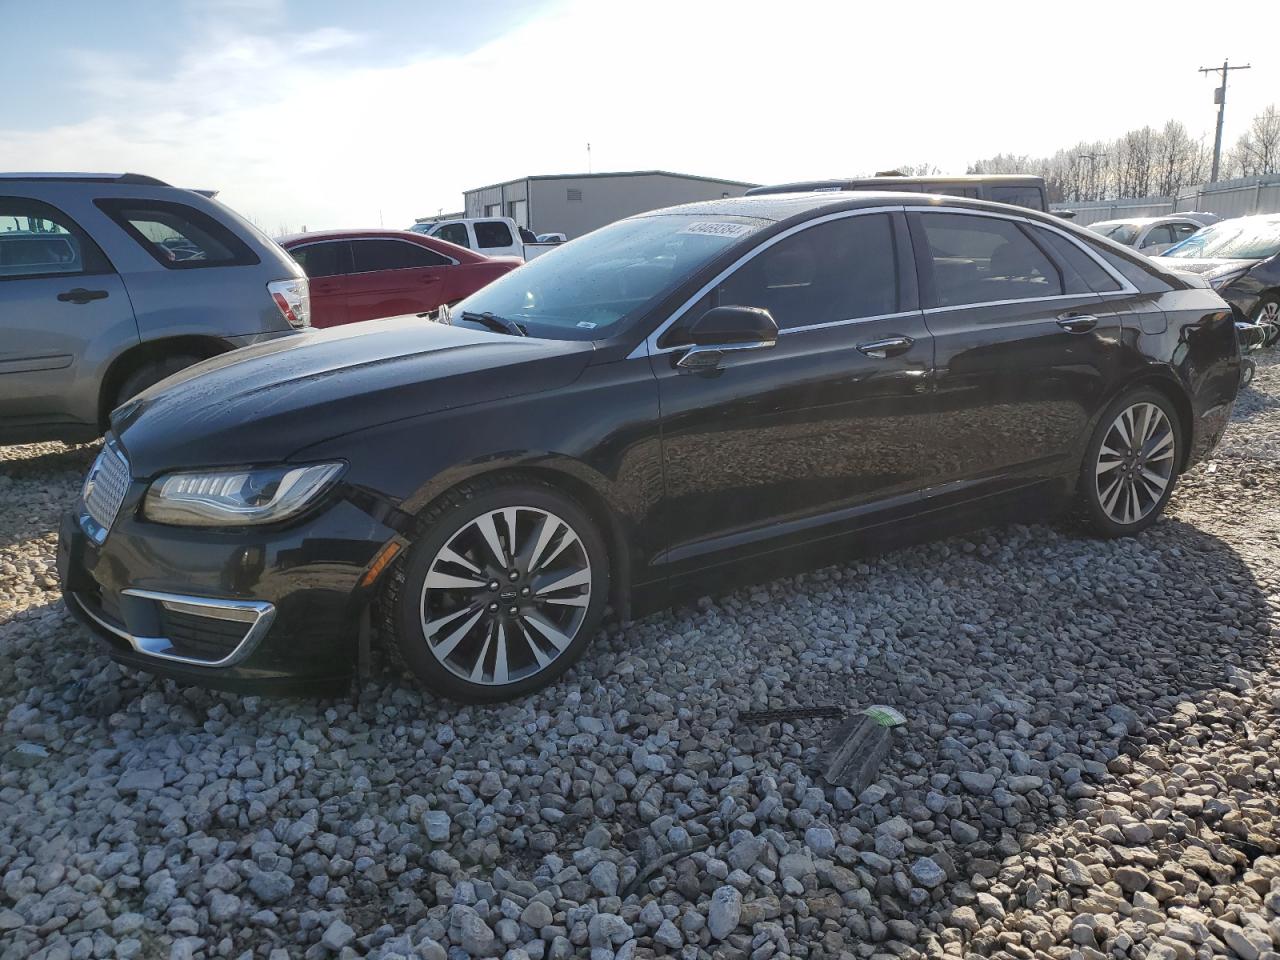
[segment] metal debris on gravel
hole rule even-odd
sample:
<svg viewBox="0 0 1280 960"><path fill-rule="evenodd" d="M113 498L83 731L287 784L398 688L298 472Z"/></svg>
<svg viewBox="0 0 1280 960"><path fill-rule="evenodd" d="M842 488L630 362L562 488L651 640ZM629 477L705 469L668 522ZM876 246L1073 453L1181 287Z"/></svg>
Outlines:
<svg viewBox="0 0 1280 960"><path fill-rule="evenodd" d="M1280 799L1280 663L1275 655L1280 578L1280 367L1264 353L1212 470L1183 477L1167 518L1137 540L1093 541L1054 525L1011 526L776 581L605 630L578 668L553 687L519 703L480 709L449 706L395 676L378 676L350 700L274 700L185 688L113 665L61 608L54 571L56 518L73 500L94 448L44 444L0 449L0 958L410 958L848 957L997 956L1029 960L1276 960L1280 931L1280 860L1275 847ZM788 710L829 703L885 703L910 717L909 734L863 791L821 784L819 724L734 722L740 711Z"/></svg>

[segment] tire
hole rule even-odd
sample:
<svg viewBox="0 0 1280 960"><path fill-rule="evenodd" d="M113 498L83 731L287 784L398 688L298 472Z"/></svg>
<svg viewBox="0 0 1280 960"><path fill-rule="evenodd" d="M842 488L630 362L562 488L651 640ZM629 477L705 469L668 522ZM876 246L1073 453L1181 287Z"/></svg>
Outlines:
<svg viewBox="0 0 1280 960"><path fill-rule="evenodd" d="M189 354L172 354L148 361L139 366L122 381L113 398L107 414L128 400L164 379L200 361L205 357Z"/></svg>
<svg viewBox="0 0 1280 960"><path fill-rule="evenodd" d="M393 655L430 690L450 699L470 704L515 699L552 683L580 658L602 619L609 592L609 556L600 530L581 505L546 482L511 478L467 483L442 496L427 512L425 533L411 549L403 567L394 574L384 604ZM515 515L515 562L510 555L510 518Z"/></svg>
<svg viewBox="0 0 1280 960"><path fill-rule="evenodd" d="M1273 346L1280 337L1280 294L1272 292L1264 295L1260 298L1251 318L1252 322L1262 325L1266 331L1264 346Z"/></svg>
<svg viewBox="0 0 1280 960"><path fill-rule="evenodd" d="M1183 455L1183 427L1174 404L1161 391L1144 387L1129 391L1111 403L1098 422L1083 461L1077 487L1074 515L1078 522L1093 533L1106 538L1133 536L1157 522L1176 486L1178 467ZM1133 435L1135 431L1147 437L1138 454L1125 442L1125 434Z"/></svg>

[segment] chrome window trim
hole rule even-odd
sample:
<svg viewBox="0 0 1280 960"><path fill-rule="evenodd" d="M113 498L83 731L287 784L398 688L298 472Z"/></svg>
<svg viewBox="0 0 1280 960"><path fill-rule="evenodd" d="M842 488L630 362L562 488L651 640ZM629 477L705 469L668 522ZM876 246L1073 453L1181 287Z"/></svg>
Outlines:
<svg viewBox="0 0 1280 960"><path fill-rule="evenodd" d="M926 313L944 309L963 309L972 307L997 305L1081 296L1131 295L1139 293L1138 289L1101 257L1069 233L1052 224L1027 217L1007 213L946 206L906 206L904 212L956 214L1006 220L1048 230L1060 235L1090 257L1120 284L1120 290L1089 294L1064 294L1046 298L1031 298L981 302L954 306L925 308Z"/></svg>
<svg viewBox="0 0 1280 960"><path fill-rule="evenodd" d="M172 650L172 643L166 637L139 637L97 615L91 608L76 597L76 601L82 612L100 626L125 640L136 653L156 658L194 666L216 668L232 666L246 658L256 647L274 620L275 608L271 603L263 601L225 600L128 588L122 594L156 601L178 612L194 613L212 618L249 623L249 627L241 641L222 659L213 661L183 656L166 651Z"/></svg>
<svg viewBox="0 0 1280 960"><path fill-rule="evenodd" d="M694 305L727 277L756 256L781 241L802 231L827 222L857 216L885 213L902 212L905 208L899 204L839 211L805 221L779 233L749 250L700 288L697 292L678 307L627 355L626 359L635 359L646 356L655 356L687 348L683 346L658 347L658 339ZM838 321L779 330L779 335L856 322L868 322L889 317L914 315L919 311L908 312Z"/></svg>

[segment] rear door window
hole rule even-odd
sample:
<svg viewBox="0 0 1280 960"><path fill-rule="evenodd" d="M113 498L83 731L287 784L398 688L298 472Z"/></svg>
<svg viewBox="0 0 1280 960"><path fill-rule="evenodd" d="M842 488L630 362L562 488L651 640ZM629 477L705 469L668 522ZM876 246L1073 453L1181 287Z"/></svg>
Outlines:
<svg viewBox="0 0 1280 960"><path fill-rule="evenodd" d="M430 249L408 241L388 239L355 239L351 244L354 273L442 266L450 264L450 260Z"/></svg>
<svg viewBox="0 0 1280 960"><path fill-rule="evenodd" d="M170 269L194 269L210 267L258 264L259 259L248 246L227 227L204 212L182 203L147 199L110 199L96 199L95 204L122 228L163 266Z"/></svg>
<svg viewBox="0 0 1280 960"><path fill-rule="evenodd" d="M1171 224L1175 242L1179 242L1189 237L1200 230L1200 224L1185 223Z"/></svg>
<svg viewBox="0 0 1280 960"><path fill-rule="evenodd" d="M303 268L308 277L314 279L339 275L349 272L350 253L347 240L312 243L290 249L290 254Z"/></svg>
<svg viewBox="0 0 1280 960"><path fill-rule="evenodd" d="M470 244L466 225L461 223L450 223L439 228L433 235L443 240L470 249Z"/></svg>
<svg viewBox="0 0 1280 960"><path fill-rule="evenodd" d="M507 224L501 221L475 222L474 227L477 245L479 249L509 247L514 244L511 232Z"/></svg>
<svg viewBox="0 0 1280 960"><path fill-rule="evenodd" d="M932 268L935 306L942 307L1042 298L1064 294L1063 278L1057 267L1014 221L975 215L927 213L919 215L928 245L928 258Z"/></svg>
<svg viewBox="0 0 1280 960"><path fill-rule="evenodd" d="M95 242L68 216L50 205L26 198L0 197L0 280L110 273L113 268Z"/></svg>
<svg viewBox="0 0 1280 960"><path fill-rule="evenodd" d="M767 308L781 330L891 314L898 310L897 274L892 226L886 214L869 214L842 218L807 228L774 244L747 262L722 283L717 291L719 304Z"/></svg>

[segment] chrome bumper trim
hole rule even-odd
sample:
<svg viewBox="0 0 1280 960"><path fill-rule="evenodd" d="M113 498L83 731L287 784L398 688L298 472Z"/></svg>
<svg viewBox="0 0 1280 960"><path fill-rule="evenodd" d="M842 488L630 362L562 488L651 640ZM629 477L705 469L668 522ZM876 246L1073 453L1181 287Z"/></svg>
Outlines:
<svg viewBox="0 0 1280 960"><path fill-rule="evenodd" d="M269 628L275 616L275 608L271 603L263 601L216 599L135 589L124 589L121 594L155 601L173 611L217 619L243 622L250 625L244 637L227 656L215 661L187 657L173 652L173 645L167 637L138 637L98 615L76 595L76 601L82 611L99 626L125 640L135 652L160 659L201 667L216 668L232 666L246 658L256 647Z"/></svg>

